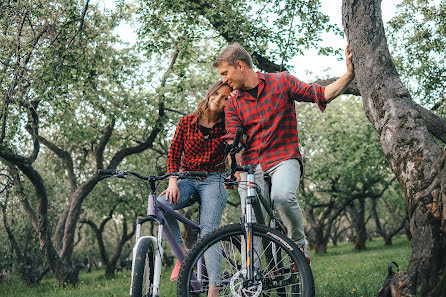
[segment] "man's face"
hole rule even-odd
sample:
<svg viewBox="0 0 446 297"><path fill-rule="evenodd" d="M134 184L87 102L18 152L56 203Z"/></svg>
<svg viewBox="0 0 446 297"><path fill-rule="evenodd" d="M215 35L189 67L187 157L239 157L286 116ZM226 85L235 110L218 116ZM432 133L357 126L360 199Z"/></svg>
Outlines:
<svg viewBox="0 0 446 297"><path fill-rule="evenodd" d="M245 80L245 66L243 62L239 61L238 61L236 66L231 65L226 62L223 62L218 65L218 70L222 78L223 82L228 84L229 85L235 90L239 89L243 89L244 84Z"/></svg>

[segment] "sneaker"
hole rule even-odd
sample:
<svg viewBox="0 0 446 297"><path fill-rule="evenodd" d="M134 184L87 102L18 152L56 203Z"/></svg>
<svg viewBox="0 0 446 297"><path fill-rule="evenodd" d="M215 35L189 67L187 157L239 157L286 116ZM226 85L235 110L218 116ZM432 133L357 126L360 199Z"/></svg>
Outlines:
<svg viewBox="0 0 446 297"><path fill-rule="evenodd" d="M179 277L179 273L181 265L182 264L178 261L177 261L175 266L171 274L170 279L172 281L177 281L178 277Z"/></svg>
<svg viewBox="0 0 446 297"><path fill-rule="evenodd" d="M298 247L300 248L300 249L303 254L307 260L308 263L311 268L311 260L306 246L305 244Z"/></svg>

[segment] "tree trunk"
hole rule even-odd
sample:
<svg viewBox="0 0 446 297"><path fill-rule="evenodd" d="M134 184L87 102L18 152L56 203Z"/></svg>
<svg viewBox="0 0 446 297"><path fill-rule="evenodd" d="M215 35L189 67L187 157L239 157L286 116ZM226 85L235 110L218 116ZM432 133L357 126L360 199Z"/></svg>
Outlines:
<svg viewBox="0 0 446 297"><path fill-rule="evenodd" d="M446 150L441 148L434 140L407 90L402 83L390 57L381 16L381 0L343 0L343 23L348 42L352 51L357 83L362 97L366 116L379 134L384 154L404 190L405 194L412 238L411 243L412 251L407 273L397 275L392 282L393 296L410 296L416 294L418 287L421 296L443 296L446 286L445 264L446 260L446 210Z"/></svg>
<svg viewBox="0 0 446 297"><path fill-rule="evenodd" d="M135 233L136 231L136 227L134 224L132 230L129 234L127 231L128 231L127 225L127 221L124 217L123 224L122 223L123 227L122 235L119 240L116 247L114 252L106 268L106 271L105 276L108 277L114 276L116 269L117 264L119 259L121 256L123 248L127 241L131 239Z"/></svg>
<svg viewBox="0 0 446 297"><path fill-rule="evenodd" d="M108 253L105 247L105 242L103 237L105 226L109 220L111 220L113 214L119 202L111 210L108 217L104 218L99 227L91 220L81 220L81 222L86 224L90 226L95 234L98 244L101 259L106 268L105 275L106 277L110 277L114 276L119 258L121 257L121 253L124 246L127 241L131 239L134 234L137 226L133 225L133 230L128 234L127 221L124 217L122 225L123 227L122 236L118 240L113 253L109 259ZM91 271L91 265L90 263L89 272Z"/></svg>
<svg viewBox="0 0 446 297"><path fill-rule="evenodd" d="M327 241L325 240L324 231L324 227L319 224L313 224L309 227L311 227L311 231L309 234L308 238L310 246L314 251L317 254L323 254L327 252Z"/></svg>
<svg viewBox="0 0 446 297"><path fill-rule="evenodd" d="M37 203L36 213L28 213L28 214L38 235L40 248L49 266L54 273L57 280L60 286L65 286L68 284L76 284L78 281L78 275L79 271L68 262L64 262L57 252L52 243L48 219L48 195L42 178L38 172L29 164L11 154L6 150L0 150L0 156L8 160L13 160L17 158L15 165L26 175L33 185ZM21 183L17 173L14 167L9 167L15 172L14 181L15 185L22 189ZM28 208L27 212L31 212Z"/></svg>
<svg viewBox="0 0 446 297"><path fill-rule="evenodd" d="M26 247L22 250L16 240L12 230L9 225L7 214L7 203L9 196L9 190L7 187L5 194L5 204L0 203L0 207L2 211L4 227L11 245L12 250L15 252L19 266L18 270L24 283L28 285L34 284L37 280L33 277L34 271L34 267L30 264L31 261L27 255L26 251ZM28 229L26 240L30 239L30 233Z"/></svg>
<svg viewBox="0 0 446 297"><path fill-rule="evenodd" d="M356 215L356 217L353 221L356 234L354 241L355 243L355 249L360 251L366 249L366 240L367 238L365 222L365 198L360 198L358 199L359 205L359 209Z"/></svg>

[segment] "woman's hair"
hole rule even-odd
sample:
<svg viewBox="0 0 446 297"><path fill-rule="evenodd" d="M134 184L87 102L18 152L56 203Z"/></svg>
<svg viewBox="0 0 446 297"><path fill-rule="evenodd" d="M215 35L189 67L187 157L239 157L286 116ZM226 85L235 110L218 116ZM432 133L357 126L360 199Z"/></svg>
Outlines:
<svg viewBox="0 0 446 297"><path fill-rule="evenodd" d="M193 115L195 115L199 118L201 118L203 114L207 111L209 102L209 97L217 91L221 86L226 85L230 87L228 84L224 83L223 82L222 80L218 80L218 81L211 85L208 89L206 95L204 99L198 103L197 109L193 112ZM224 116L224 114L222 111L222 116Z"/></svg>

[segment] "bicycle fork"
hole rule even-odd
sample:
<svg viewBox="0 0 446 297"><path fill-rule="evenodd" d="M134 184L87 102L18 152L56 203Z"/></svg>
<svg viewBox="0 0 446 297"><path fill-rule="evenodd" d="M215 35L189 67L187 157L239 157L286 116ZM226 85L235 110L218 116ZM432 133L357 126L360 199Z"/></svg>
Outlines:
<svg viewBox="0 0 446 297"><path fill-rule="evenodd" d="M153 279L152 289L149 296L158 297L160 296L160 282L162 263L162 258L164 251L162 245L163 225L159 222L155 216L151 214L150 209L154 202L155 196L151 194L148 199L149 203L148 216L145 218L138 218L136 221L136 241L135 245L133 249L132 262L132 274L131 272L132 284L135 273L135 264L137 256L138 247L147 241L153 242L154 252L153 250L154 256ZM141 236L141 230L142 224L148 221L156 221L158 225L157 237L151 236ZM132 293L132 286L130 289L130 296ZM147 270L145 273L149 273Z"/></svg>
<svg viewBox="0 0 446 297"><path fill-rule="evenodd" d="M244 227L246 248L245 250L246 256L245 260L246 270L246 280L252 282L251 285L256 285L257 281L254 277L254 267L255 261L254 254L254 246L252 230L252 205L253 201L256 197L255 185L254 180L254 172L248 172L247 179L247 195L245 203L245 215L244 220L242 217L242 223Z"/></svg>
<svg viewBox="0 0 446 297"><path fill-rule="evenodd" d="M245 249L241 250L245 253L242 256L246 270L246 277L245 282L248 282L248 286L253 285L259 285L262 276L260 271L256 271L256 265L260 265L260 259L255 259L259 256L256 252L263 248L268 265L269 266L277 267L279 260L277 255L278 253L277 247L274 243L262 242L254 242L254 237L252 232L253 226L253 217L252 217L254 210L253 204L259 202L256 193L256 186L255 181L254 168L248 168L247 181L247 195L245 203L245 212L242 218L242 223L245 235ZM265 219L262 213L262 210L258 210L260 211L259 215L262 221ZM274 221L271 227L275 228Z"/></svg>

